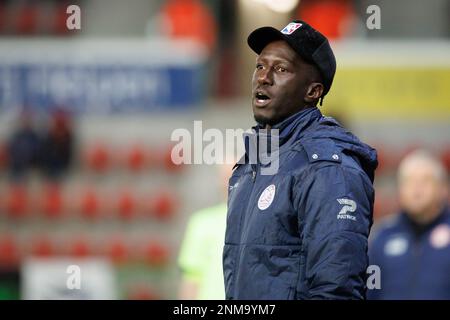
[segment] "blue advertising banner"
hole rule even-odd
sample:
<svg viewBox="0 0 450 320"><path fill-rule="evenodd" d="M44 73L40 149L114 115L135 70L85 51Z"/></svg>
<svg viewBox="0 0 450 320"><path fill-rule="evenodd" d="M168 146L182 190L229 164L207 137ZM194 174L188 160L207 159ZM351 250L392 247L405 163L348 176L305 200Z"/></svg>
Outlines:
<svg viewBox="0 0 450 320"><path fill-rule="evenodd" d="M14 54L21 48L2 50L0 54L0 111L7 111L12 108L25 107L43 111L56 107L65 108L76 113L91 113L95 114L141 112L195 107L202 101L204 93L204 61L188 50L182 51L183 56L171 53L170 43L160 43L152 47L127 46L127 50L117 51L114 46L119 47L123 44L116 43L107 50L103 47L100 51L90 44L86 46L87 51L71 51L64 57L64 42L59 48L54 42L50 48L38 50L30 44L28 54L26 50L20 50L20 54ZM82 44L78 44L77 48L83 48ZM50 55L44 55L47 49ZM18 47L24 47L21 43Z"/></svg>

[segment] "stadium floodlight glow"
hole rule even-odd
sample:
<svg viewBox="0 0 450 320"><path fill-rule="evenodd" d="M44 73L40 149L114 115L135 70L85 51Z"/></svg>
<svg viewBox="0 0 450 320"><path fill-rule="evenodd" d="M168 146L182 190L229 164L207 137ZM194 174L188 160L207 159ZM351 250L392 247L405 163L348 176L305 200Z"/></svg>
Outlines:
<svg viewBox="0 0 450 320"><path fill-rule="evenodd" d="M291 11L298 5L299 1L300 0L266 0L265 2L266 4L271 10L282 13L287 13Z"/></svg>
<svg viewBox="0 0 450 320"><path fill-rule="evenodd" d="M276 12L283 13L287 13L293 10L298 5L299 1L300 0L252 0L256 2L265 4L268 8Z"/></svg>
<svg viewBox="0 0 450 320"><path fill-rule="evenodd" d="M255 2L265 4L267 1L268 0L252 0Z"/></svg>

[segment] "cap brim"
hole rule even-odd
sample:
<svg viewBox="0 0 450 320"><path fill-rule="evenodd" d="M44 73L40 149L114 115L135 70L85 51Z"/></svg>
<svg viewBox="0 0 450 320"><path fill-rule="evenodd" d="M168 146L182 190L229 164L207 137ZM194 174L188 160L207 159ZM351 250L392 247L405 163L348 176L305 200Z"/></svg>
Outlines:
<svg viewBox="0 0 450 320"><path fill-rule="evenodd" d="M259 55L264 48L270 43L274 41L281 40L285 40L290 44L289 39L282 33L278 30L272 27L262 27L255 30L248 36L247 41L248 45L253 51Z"/></svg>

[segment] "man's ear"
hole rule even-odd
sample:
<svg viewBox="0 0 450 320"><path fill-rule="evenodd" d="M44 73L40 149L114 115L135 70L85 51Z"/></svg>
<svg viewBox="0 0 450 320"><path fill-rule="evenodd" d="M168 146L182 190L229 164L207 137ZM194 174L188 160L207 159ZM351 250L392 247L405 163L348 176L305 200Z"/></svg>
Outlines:
<svg viewBox="0 0 450 320"><path fill-rule="evenodd" d="M322 83L318 82L312 82L308 87L305 96L305 102L310 103L316 101L321 97L324 90L324 87Z"/></svg>

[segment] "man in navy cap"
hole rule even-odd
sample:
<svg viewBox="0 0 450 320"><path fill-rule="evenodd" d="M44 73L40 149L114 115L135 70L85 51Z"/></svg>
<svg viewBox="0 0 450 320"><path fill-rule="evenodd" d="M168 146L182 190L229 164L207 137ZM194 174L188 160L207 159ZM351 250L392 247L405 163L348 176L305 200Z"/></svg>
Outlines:
<svg viewBox="0 0 450 320"><path fill-rule="evenodd" d="M269 159L279 162L278 170L271 174L264 174L264 169L271 164L261 160L261 155L251 156L250 142L246 144L246 153L236 166L229 183L227 226L223 256L223 263L226 299L364 299L366 290L367 242L371 226L374 197L373 182L377 162L375 150L362 142L333 119L322 115L316 104L321 103L331 87L336 68L335 57L327 39L305 22L297 20L290 23L280 31L271 27L263 27L252 32L248 38L249 47L258 54L252 81L252 108L257 125L253 129L253 141L259 142L262 137L277 137L279 147L271 152L277 156Z"/></svg>

